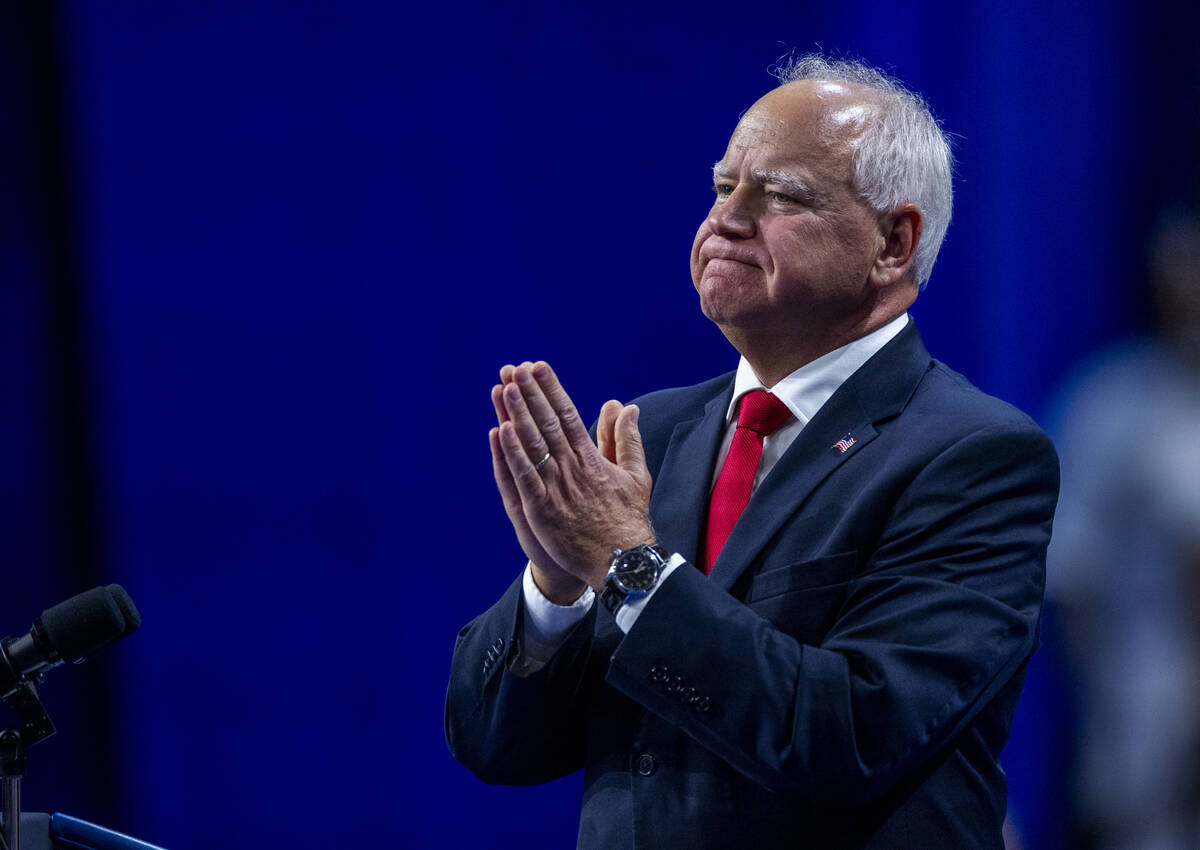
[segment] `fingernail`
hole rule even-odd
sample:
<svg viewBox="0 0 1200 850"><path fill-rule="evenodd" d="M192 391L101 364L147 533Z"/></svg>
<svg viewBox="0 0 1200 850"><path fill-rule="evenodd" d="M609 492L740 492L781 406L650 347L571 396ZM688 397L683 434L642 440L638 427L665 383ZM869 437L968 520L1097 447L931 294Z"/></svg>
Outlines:
<svg viewBox="0 0 1200 850"><path fill-rule="evenodd" d="M639 419L640 413L640 409L635 404L632 408L631 419L632 424L637 425Z"/></svg>

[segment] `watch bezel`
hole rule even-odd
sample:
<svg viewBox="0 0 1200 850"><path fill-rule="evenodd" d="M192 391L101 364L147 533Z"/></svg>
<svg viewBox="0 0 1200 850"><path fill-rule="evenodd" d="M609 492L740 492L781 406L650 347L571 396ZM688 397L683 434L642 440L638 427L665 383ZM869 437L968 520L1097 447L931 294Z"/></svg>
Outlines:
<svg viewBox="0 0 1200 850"><path fill-rule="evenodd" d="M623 552L613 561L610 574L615 582L626 592L648 591L653 586L663 566L663 558L651 548L639 546Z"/></svg>
<svg viewBox="0 0 1200 850"><path fill-rule="evenodd" d="M658 544L644 544L624 550L614 550L614 558L607 575L605 591L602 598L607 608L613 612L621 605L646 595L656 584L666 564L667 554Z"/></svg>

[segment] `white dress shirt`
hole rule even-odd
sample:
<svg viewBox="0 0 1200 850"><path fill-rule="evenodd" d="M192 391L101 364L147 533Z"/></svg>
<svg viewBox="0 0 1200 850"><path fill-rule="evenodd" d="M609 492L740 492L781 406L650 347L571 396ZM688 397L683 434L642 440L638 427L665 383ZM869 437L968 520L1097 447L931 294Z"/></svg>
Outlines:
<svg viewBox="0 0 1200 850"><path fill-rule="evenodd" d="M763 441L763 449L752 487L752 494L762 482L808 422L846 380L907 325L909 315L905 313L869 334L811 361L779 381L774 387L765 388L744 356L739 360L732 398L726 414L727 426L710 481L710 490L715 483L728 453L737 425L736 413L741 396L753 390L764 389L781 399L794 417ZM589 587L572 605L560 606L551 602L538 590L528 564L523 579L523 592L526 615L523 620L522 655L513 663L513 670L521 675L531 674L546 664L594 603L596 593ZM615 616L618 627L627 634L654 594L654 588L646 596L622 605ZM656 588L685 560L677 553L671 555Z"/></svg>

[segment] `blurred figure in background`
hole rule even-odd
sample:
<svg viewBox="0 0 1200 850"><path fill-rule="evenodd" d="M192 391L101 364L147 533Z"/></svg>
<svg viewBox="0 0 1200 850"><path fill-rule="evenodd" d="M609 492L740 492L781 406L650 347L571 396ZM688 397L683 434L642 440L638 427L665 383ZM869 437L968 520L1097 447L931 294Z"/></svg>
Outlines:
<svg viewBox="0 0 1200 850"><path fill-rule="evenodd" d="M1062 493L1049 555L1048 593L1060 610L1079 689L1080 736L1074 792L1081 847L1174 850L1200 847L1200 543L1200 213L1192 210L1166 218L1150 245L1150 278L1155 310L1155 333L1150 338L1122 345L1104 355L1068 395L1057 443L1062 461Z"/></svg>

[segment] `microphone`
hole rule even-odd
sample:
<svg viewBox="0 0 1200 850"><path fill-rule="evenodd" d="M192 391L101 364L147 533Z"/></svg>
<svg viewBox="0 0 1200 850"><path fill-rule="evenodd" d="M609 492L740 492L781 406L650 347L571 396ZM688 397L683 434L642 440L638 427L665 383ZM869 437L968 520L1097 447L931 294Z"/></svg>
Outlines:
<svg viewBox="0 0 1200 850"><path fill-rule="evenodd" d="M130 634L140 626L141 618L132 600L120 585L112 584L105 587L98 587L75 596L44 611L24 636L0 640L0 699L7 700L19 689L24 681L64 663L80 663L111 643Z"/></svg>

